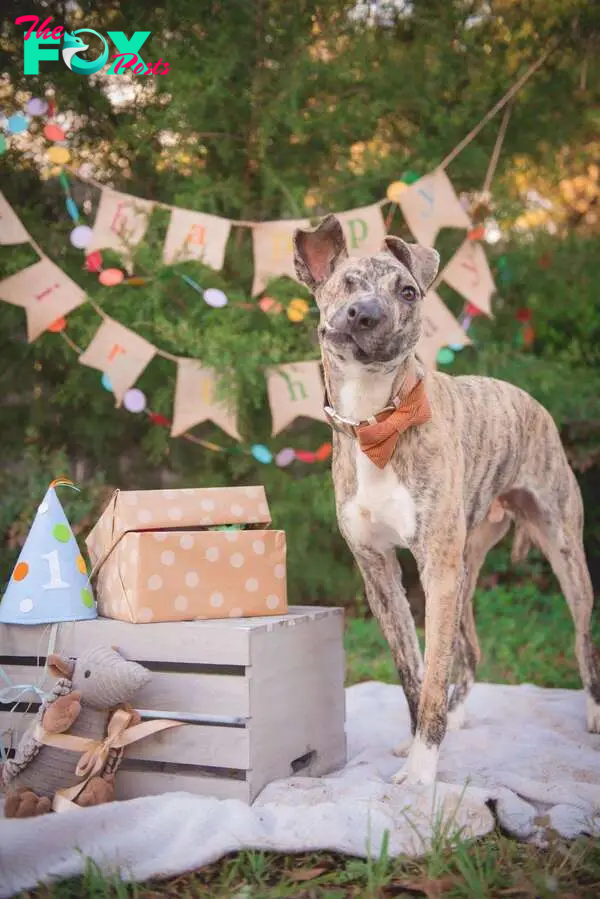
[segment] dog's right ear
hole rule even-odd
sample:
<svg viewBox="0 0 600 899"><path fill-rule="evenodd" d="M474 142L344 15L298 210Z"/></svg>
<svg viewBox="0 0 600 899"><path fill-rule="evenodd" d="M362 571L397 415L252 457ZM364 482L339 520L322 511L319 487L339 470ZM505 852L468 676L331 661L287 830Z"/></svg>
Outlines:
<svg viewBox="0 0 600 899"><path fill-rule="evenodd" d="M339 220L333 215L329 215L314 229L305 231L298 229L294 232L293 239L295 268L299 280L306 285L312 292L329 278L337 264L348 256L345 238Z"/></svg>

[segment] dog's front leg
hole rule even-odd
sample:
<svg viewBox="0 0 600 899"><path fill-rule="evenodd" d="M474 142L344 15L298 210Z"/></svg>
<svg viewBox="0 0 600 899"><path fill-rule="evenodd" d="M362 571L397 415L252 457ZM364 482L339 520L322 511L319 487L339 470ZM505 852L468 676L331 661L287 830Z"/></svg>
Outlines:
<svg viewBox="0 0 600 899"><path fill-rule="evenodd" d="M414 621L402 582L402 572L394 549L383 551L354 546L348 543L363 577L369 607L376 618L389 646L403 686L409 709L411 721L411 732L414 736L416 728L423 672L423 664Z"/></svg>
<svg viewBox="0 0 600 899"><path fill-rule="evenodd" d="M428 555L435 549L434 556L421 560L417 558L426 599L426 630L425 671L419 706L416 732L405 765L393 778L395 783L432 784L436 779L439 750L447 728L448 692L460 617L464 579L464 540L457 539L455 533L450 541L445 536L444 545L430 537Z"/></svg>

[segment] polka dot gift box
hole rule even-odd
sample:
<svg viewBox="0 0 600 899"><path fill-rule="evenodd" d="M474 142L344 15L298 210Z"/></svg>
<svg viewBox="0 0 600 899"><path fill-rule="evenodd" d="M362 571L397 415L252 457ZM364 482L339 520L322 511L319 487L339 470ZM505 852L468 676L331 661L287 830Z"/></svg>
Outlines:
<svg viewBox="0 0 600 899"><path fill-rule="evenodd" d="M61 482L57 481L50 486L40 505L3 597L0 603L0 623L32 625L97 618L97 614L84 559L80 551L55 489Z"/></svg>
<svg viewBox="0 0 600 899"><path fill-rule="evenodd" d="M116 492L86 541L97 582L95 590L100 615L135 623L178 621L217 618L279 615L287 613L286 558L285 532L269 529L271 518L263 486Z"/></svg>

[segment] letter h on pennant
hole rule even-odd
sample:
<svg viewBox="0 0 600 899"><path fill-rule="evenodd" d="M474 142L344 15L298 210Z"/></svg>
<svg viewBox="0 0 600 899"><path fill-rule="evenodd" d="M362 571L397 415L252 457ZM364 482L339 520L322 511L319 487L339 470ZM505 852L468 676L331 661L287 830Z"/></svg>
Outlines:
<svg viewBox="0 0 600 899"><path fill-rule="evenodd" d="M280 372L281 377L285 380L289 393L291 401L297 401L299 398L304 400L308 398L304 384L300 381L292 381L288 374L284 372ZM300 394L300 398L296 394L296 388Z"/></svg>

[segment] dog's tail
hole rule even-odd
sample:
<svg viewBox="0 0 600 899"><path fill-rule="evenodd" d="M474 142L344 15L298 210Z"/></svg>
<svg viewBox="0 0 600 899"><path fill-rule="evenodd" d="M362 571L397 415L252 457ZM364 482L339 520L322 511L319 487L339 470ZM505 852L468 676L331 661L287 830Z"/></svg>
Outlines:
<svg viewBox="0 0 600 899"><path fill-rule="evenodd" d="M531 548L533 543L528 533L525 522L520 521L515 524L515 530L511 554L511 562L514 564L519 564L525 561Z"/></svg>

